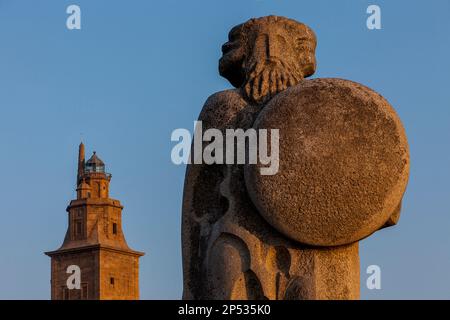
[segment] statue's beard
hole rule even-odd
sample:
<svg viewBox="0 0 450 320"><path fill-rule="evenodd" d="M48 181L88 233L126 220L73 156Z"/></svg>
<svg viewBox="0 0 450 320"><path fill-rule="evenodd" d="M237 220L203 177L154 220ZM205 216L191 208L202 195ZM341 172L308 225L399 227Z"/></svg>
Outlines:
<svg viewBox="0 0 450 320"><path fill-rule="evenodd" d="M250 66L246 71L247 76L242 88L247 98L252 102L259 104L265 103L277 94L291 86L298 84L303 79L303 75L299 68L294 64L289 64L279 60L272 60L262 59L250 64Z"/></svg>

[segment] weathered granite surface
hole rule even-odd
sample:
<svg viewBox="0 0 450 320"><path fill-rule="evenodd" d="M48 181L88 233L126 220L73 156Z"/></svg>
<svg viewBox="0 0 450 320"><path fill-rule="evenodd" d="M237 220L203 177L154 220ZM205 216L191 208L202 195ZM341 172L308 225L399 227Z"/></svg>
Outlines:
<svg viewBox="0 0 450 320"><path fill-rule="evenodd" d="M305 25L287 18L271 16L250 20L231 29L218 70L236 89L215 93L207 100L199 117L205 129L216 128L224 132L228 128L280 129L280 167L277 175L265 176L258 174L260 165L192 164L187 167L183 200L182 239L185 299L359 299L359 266L358 241L383 227L395 224L398 220L401 201L409 173L409 157L406 137L398 116L386 100L370 89L354 82L338 79L303 80L314 73L316 66L315 56L316 38L312 30Z"/></svg>

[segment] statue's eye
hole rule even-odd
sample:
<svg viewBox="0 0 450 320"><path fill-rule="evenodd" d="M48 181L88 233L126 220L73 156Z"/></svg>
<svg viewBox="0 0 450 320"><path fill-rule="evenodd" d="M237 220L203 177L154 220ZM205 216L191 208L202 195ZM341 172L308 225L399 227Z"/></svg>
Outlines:
<svg viewBox="0 0 450 320"><path fill-rule="evenodd" d="M233 48L233 44L229 42L228 42L222 45L222 53L225 54L232 50Z"/></svg>
<svg viewBox="0 0 450 320"><path fill-rule="evenodd" d="M232 42L238 40L241 32L241 27L240 25L231 29L228 35L228 38L230 42Z"/></svg>
<svg viewBox="0 0 450 320"><path fill-rule="evenodd" d="M230 42L237 41L239 38L239 33L237 32L232 32L234 33L230 33L228 37L228 38Z"/></svg>

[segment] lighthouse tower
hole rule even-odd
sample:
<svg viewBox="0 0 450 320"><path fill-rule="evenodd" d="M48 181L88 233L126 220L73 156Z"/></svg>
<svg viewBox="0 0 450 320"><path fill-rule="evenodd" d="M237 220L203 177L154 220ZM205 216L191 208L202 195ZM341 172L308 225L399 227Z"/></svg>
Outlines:
<svg viewBox="0 0 450 320"><path fill-rule="evenodd" d="M68 218L68 227L64 241L61 247L55 251L45 253L51 257L51 298L59 300L94 299L139 299L139 259L144 253L132 250L127 245L122 229L122 211L123 207L119 201L109 197L109 186L112 176L106 172L104 163L95 152L89 160L85 161L85 146L81 143L79 147L77 182L77 198L71 201L67 208ZM73 288L73 281L78 275L80 279L79 288ZM72 270L80 270L79 274Z"/></svg>

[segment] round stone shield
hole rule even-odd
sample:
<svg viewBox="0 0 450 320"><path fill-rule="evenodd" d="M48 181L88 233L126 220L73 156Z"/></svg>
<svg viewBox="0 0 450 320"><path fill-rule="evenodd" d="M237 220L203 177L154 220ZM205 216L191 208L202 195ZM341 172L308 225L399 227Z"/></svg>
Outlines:
<svg viewBox="0 0 450 320"><path fill-rule="evenodd" d="M251 199L260 213L270 225L286 236L301 243L318 246L331 246L348 244L359 240L380 229L399 205L406 187L409 173L409 154L406 136L400 120L391 106L383 97L370 89L354 82L338 79L315 79L307 80L278 94L262 110L255 121L254 129L268 129L268 155L272 156L272 163L247 164L244 169L246 185ZM279 155L278 172L276 165L276 139L271 143L272 129L279 129ZM271 164L273 174L262 174Z"/></svg>

